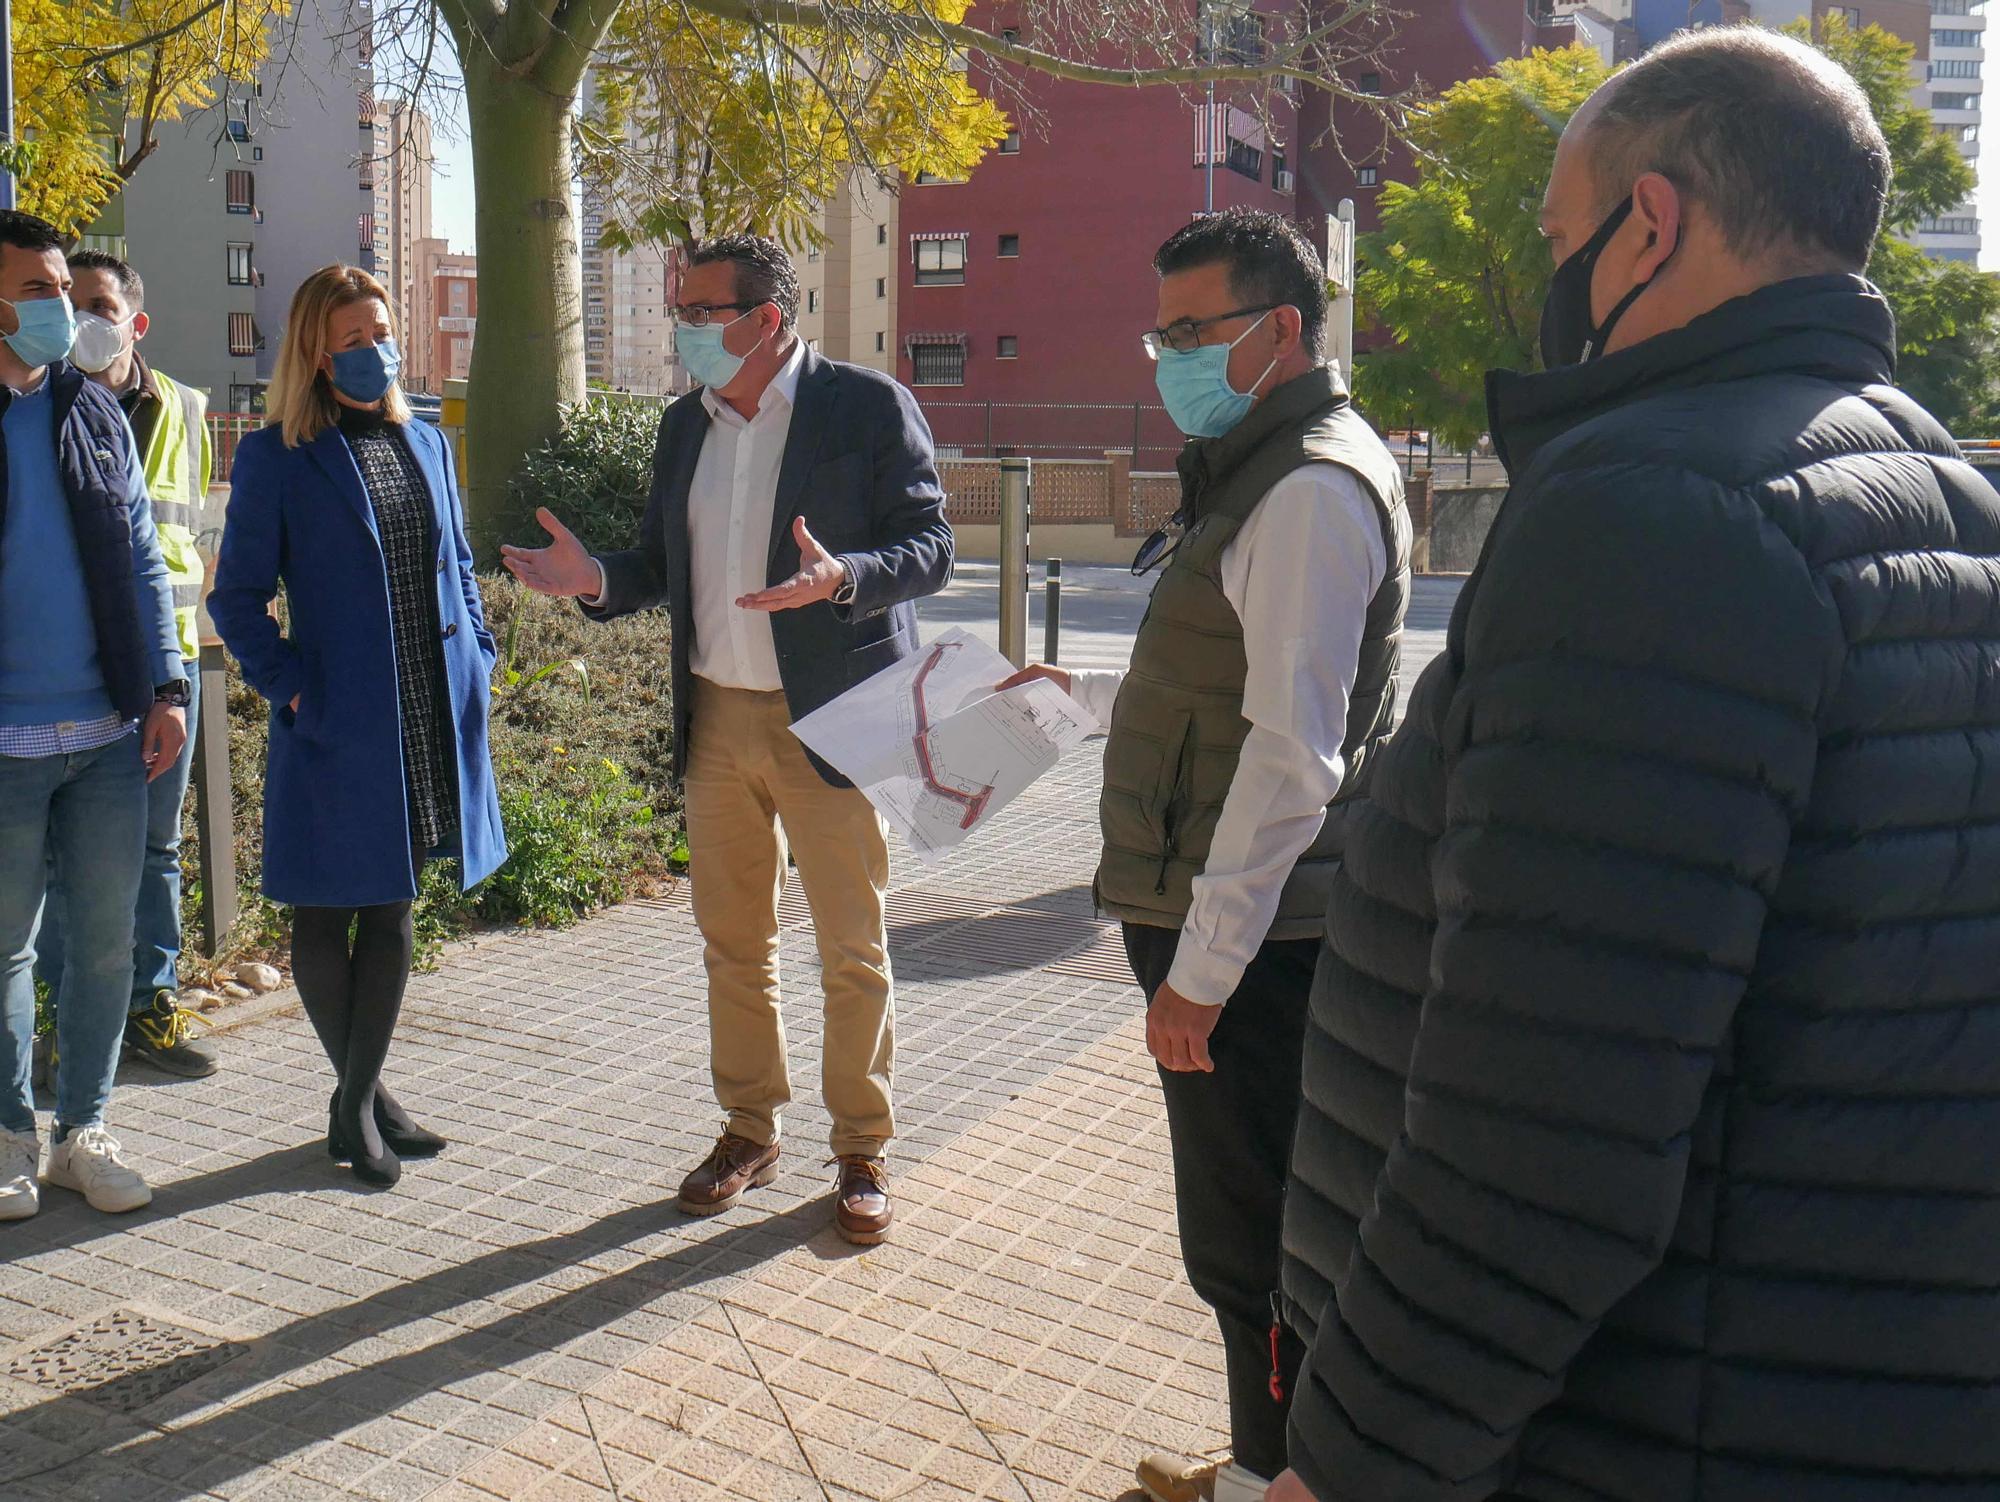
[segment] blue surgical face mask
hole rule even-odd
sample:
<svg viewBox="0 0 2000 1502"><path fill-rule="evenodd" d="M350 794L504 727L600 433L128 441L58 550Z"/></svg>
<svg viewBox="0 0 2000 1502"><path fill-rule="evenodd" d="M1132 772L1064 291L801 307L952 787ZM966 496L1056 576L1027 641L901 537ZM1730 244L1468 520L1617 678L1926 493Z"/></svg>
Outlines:
<svg viewBox="0 0 2000 1502"><path fill-rule="evenodd" d="M1172 422L1187 436L1202 438L1221 437L1232 429L1254 405L1256 388L1277 364L1275 356L1253 383L1250 392L1239 393L1229 384L1227 368L1232 349L1271 316L1268 311L1228 344L1204 345L1190 351L1160 350L1156 364L1156 385Z"/></svg>
<svg viewBox="0 0 2000 1502"><path fill-rule="evenodd" d="M723 345L723 331L751 315L746 312L724 324L709 324L701 326L679 325L676 331L676 348L681 361L695 381L707 388L719 390L735 378L745 362L746 356L730 353Z"/></svg>
<svg viewBox="0 0 2000 1502"><path fill-rule="evenodd" d="M333 366L332 383L338 392L356 402L371 403L381 400L400 373L401 357L394 339L385 339L380 342L334 353L330 357Z"/></svg>
<svg viewBox="0 0 2000 1502"><path fill-rule="evenodd" d="M59 294L55 297L9 302L18 317L19 327L15 333L4 336L6 342L28 367L44 366L67 357L74 341L76 332L75 316L67 295Z"/></svg>

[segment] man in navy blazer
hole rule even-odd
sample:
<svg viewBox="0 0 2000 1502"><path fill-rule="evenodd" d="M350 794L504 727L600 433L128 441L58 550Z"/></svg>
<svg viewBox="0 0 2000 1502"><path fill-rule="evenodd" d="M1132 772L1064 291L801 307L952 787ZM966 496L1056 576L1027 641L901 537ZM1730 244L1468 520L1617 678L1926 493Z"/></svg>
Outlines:
<svg viewBox="0 0 2000 1502"><path fill-rule="evenodd" d="M813 915L825 989L823 1087L839 1171L834 1219L849 1241L881 1242L893 1217L883 1156L894 1131L891 1089L893 1010L883 905L889 862L882 823L861 793L797 741L789 724L917 649L914 601L945 586L953 552L927 424L910 393L883 373L819 358L795 332L799 282L786 251L768 238L739 236L710 241L692 254L675 309L678 354L702 387L668 406L661 423L640 547L593 558L547 509L537 515L554 542L542 549L502 548L508 569L538 592L577 598L593 620L664 606L671 612L675 775L684 783L695 917L706 942L713 1084L727 1120L714 1149L682 1182L677 1203L689 1215L717 1214L777 1175L781 1111L790 1098L779 998L777 901L791 850Z"/></svg>

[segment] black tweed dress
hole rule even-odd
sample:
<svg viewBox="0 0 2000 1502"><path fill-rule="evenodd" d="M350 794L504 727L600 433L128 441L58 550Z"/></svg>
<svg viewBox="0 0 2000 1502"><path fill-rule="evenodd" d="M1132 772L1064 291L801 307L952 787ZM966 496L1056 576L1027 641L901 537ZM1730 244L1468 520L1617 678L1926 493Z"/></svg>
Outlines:
<svg viewBox="0 0 2000 1502"><path fill-rule="evenodd" d="M429 489L398 425L386 422L380 413L343 407L339 424L362 476L380 536L388 582L408 805L413 845L424 852L434 848L458 826L454 739L447 705L447 685L437 595L438 536Z"/></svg>

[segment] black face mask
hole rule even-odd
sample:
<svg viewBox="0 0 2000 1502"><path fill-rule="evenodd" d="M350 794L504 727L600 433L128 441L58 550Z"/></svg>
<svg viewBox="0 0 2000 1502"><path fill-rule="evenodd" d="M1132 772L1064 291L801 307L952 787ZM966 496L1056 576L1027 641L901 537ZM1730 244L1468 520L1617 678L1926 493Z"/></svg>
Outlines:
<svg viewBox="0 0 2000 1502"><path fill-rule="evenodd" d="M1612 309L1601 325L1592 322L1592 284L1595 266L1604 248L1629 216L1634 204L1630 196L1604 220L1586 243L1558 266L1551 280L1540 321L1540 347L1544 368L1584 363L1601 354L1618 320L1650 285L1652 278L1633 287Z"/></svg>

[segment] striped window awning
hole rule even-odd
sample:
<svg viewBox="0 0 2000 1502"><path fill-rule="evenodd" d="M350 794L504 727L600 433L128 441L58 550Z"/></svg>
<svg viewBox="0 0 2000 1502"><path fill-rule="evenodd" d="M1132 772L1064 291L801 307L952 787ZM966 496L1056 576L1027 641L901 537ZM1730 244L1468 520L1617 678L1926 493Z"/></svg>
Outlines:
<svg viewBox="0 0 2000 1502"><path fill-rule="evenodd" d="M969 231L922 231L912 233L910 238L913 242L928 241L969 240Z"/></svg>
<svg viewBox="0 0 2000 1502"><path fill-rule="evenodd" d="M909 348L940 345L949 346L965 346L968 336L962 332L913 332L905 335L904 344Z"/></svg>

